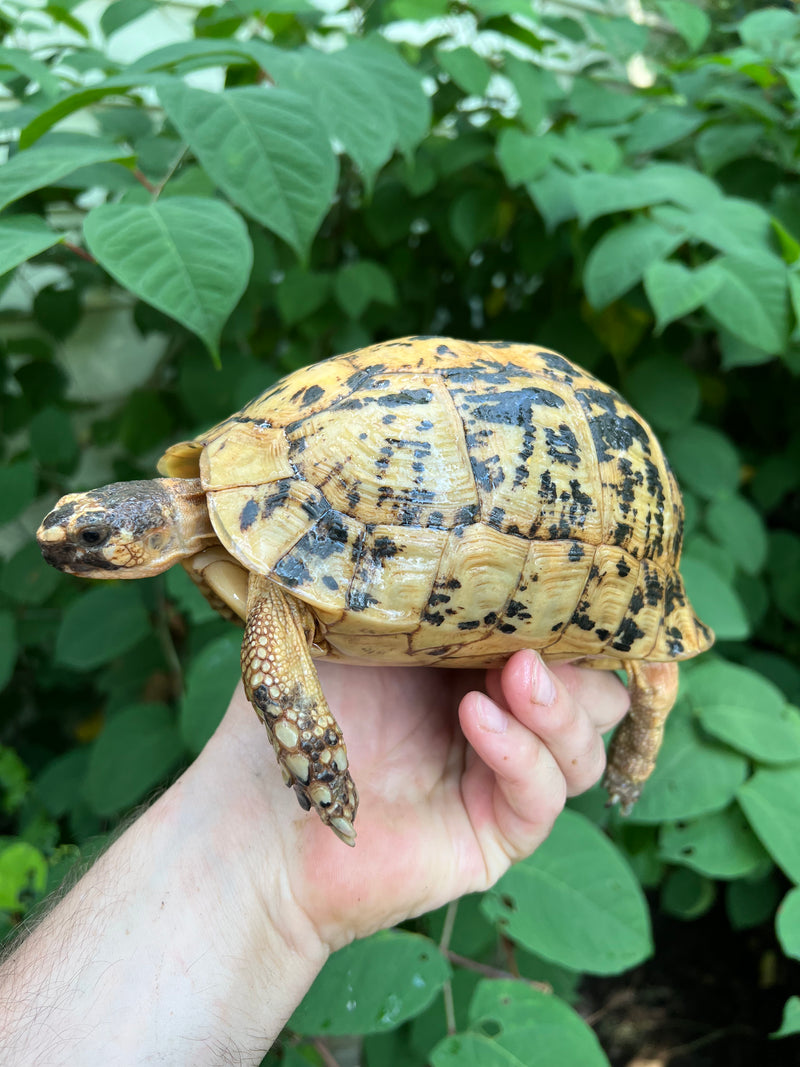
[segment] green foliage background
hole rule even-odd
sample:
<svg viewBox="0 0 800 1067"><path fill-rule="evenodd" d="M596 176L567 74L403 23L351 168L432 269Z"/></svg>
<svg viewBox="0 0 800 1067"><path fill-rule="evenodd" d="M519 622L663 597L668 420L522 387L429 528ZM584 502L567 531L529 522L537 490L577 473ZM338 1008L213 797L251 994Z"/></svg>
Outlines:
<svg viewBox="0 0 800 1067"><path fill-rule="evenodd" d="M693 602L720 639L713 652L687 668L656 775L629 821L605 811L599 790L573 803L544 847L483 898L353 946L335 957L289 1025L299 1034L365 1033L368 1064L607 1064L606 1053L571 1006L581 974L618 974L652 953L649 907L697 924L721 898L734 931L772 922L785 956L800 959L800 446L800 186L800 16L771 7L744 16L733 3L715 20L688 0L656 0L635 23L622 3L576 2L541 7L530 0L389 0L320 9L307 0L238 0L205 7L118 0L90 27L76 4L34 8L8 0L0 6L0 125L10 158L0 171L0 311L4 466L0 472L0 684L4 685L0 757L0 907L6 931L135 805L197 753L223 711L238 671L238 634L205 606L181 571L138 583L87 584L45 568L31 535L60 494L118 479L150 477L162 448L221 419L287 370L377 340L417 332L526 341L555 347L621 389L657 429L685 491L688 521L684 571ZM178 40L123 61L125 35L160 13L179 20ZM514 947L522 979L481 977L480 967L498 967L499 936ZM289 1064L316 1062L309 1046L294 1044L271 1054ZM787 1001L782 1034L800 1032L800 997ZM559 995L542 994L524 978L546 978Z"/></svg>

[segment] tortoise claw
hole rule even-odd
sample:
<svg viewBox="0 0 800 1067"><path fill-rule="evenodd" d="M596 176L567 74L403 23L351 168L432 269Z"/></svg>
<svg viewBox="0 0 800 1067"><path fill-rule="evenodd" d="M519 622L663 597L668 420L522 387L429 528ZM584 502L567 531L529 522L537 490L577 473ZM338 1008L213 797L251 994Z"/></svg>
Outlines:
<svg viewBox="0 0 800 1067"><path fill-rule="evenodd" d="M612 767L608 767L603 779L603 786L607 791L609 795L606 807L618 805L621 815L626 816L630 814L642 791L642 783L635 783L622 775Z"/></svg>

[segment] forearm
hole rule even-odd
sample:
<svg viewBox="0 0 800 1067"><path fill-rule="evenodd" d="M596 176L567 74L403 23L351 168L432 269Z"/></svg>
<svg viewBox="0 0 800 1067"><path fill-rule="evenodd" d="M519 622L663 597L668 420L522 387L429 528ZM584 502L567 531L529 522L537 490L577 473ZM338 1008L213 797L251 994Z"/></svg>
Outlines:
<svg viewBox="0 0 800 1067"><path fill-rule="evenodd" d="M214 762L201 760L133 824L34 931L0 971L0 1061L5 1065L44 1063L258 1063L324 962L326 952L281 885L282 858L265 855L252 864L233 861L231 849L270 849L269 832L258 841L243 840L236 826L236 809L216 795L218 777L207 774ZM264 873L264 883L241 874Z"/></svg>

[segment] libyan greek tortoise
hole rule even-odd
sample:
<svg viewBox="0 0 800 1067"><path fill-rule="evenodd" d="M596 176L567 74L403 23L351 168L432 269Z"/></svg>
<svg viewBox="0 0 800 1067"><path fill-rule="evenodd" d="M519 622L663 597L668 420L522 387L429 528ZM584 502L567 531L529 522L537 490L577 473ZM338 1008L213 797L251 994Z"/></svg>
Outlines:
<svg viewBox="0 0 800 1067"><path fill-rule="evenodd" d="M412 337L373 346L296 371L199 438L172 446L159 463L160 479L119 483L62 498L37 531L45 560L67 573L97 578L152 576L180 561L212 605L225 616L245 621L241 668L246 694L266 727L286 782L345 843L354 844L357 798L341 731L326 704L313 658L470 668L500 666L518 649L536 649L549 661L574 661L604 669L626 668L632 705L612 744L605 783L612 800L628 811L652 769L677 688L678 661L707 650L714 636L693 614L679 574L683 511L678 487L652 430L613 390L557 353L520 344Z"/></svg>

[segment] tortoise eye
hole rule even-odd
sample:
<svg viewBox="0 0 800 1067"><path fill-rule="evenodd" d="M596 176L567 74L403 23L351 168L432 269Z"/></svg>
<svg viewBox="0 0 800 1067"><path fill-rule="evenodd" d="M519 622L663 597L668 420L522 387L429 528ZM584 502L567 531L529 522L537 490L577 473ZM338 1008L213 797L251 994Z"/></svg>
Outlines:
<svg viewBox="0 0 800 1067"><path fill-rule="evenodd" d="M110 530L106 527L99 526L95 527L90 527L85 529L80 532L79 539L82 545L92 547L96 547L104 543L108 538Z"/></svg>

